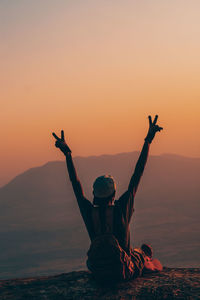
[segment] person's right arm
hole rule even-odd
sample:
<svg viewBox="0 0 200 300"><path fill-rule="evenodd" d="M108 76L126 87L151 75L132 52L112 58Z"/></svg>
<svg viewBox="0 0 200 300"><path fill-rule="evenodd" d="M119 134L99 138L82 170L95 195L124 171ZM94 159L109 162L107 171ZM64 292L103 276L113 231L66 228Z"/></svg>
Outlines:
<svg viewBox="0 0 200 300"><path fill-rule="evenodd" d="M93 205L85 198L82 186L76 172L73 161L70 148L68 146L65 141L64 136L64 132L62 129L61 134L61 138L59 138L54 132L53 135L56 139L55 146L58 148L62 151L66 158L66 162L70 180L72 184L73 190L75 195L81 212L84 217L86 211Z"/></svg>

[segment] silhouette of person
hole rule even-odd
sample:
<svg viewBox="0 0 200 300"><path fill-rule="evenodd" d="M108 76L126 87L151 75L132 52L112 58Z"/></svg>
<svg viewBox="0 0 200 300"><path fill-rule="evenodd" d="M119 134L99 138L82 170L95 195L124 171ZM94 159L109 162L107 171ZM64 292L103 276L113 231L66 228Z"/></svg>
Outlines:
<svg viewBox="0 0 200 300"><path fill-rule="evenodd" d="M56 139L55 146L62 151L66 158L66 162L69 175L79 208L90 238L92 243L96 237L107 232L108 226L112 227L112 233L117 240L120 246L128 256L132 256L134 261L136 261L136 266L138 269L138 274L141 274L145 270L155 271L156 270L162 270L162 265L158 260L152 259L152 254L153 252L151 246L144 244L138 249L133 250L130 244L130 228L129 226L134 209L134 200L139 183L147 161L150 145L157 132L162 130L163 128L156 124L157 123L158 115L156 115L153 122L150 115L148 118L149 120L149 129L147 135L144 140L144 144L132 176L129 183L128 188L121 196L118 200L115 201L116 185L112 176L108 175L99 176L95 181L93 185L93 204L85 197L82 186L76 172L72 158L71 151L64 138L64 132L62 129L60 138L54 133L52 133L55 139ZM109 207L113 212L113 216L109 215ZM98 206L98 210L93 209ZM90 266L88 262L88 267L90 270ZM112 224L110 223L112 218Z"/></svg>

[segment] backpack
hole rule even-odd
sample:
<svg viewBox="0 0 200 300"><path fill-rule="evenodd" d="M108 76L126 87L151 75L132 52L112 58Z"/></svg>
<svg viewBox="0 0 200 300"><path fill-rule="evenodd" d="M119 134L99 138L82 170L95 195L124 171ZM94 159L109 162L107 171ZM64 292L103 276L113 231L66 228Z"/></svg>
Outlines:
<svg viewBox="0 0 200 300"><path fill-rule="evenodd" d="M113 234L114 206L106 206L103 215L100 211L99 207L93 207L92 214L92 219L94 227L95 237L92 241L89 249L87 254L88 258L87 263L88 268L92 273L97 280L103 282L122 281L127 280L133 277L134 271L134 265L132 261L130 256L121 248L118 241Z"/></svg>

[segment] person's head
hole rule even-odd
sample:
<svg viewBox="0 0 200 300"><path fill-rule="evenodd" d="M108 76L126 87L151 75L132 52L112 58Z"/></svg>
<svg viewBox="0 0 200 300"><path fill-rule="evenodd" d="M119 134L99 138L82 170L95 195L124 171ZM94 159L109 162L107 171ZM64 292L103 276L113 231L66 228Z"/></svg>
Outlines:
<svg viewBox="0 0 200 300"><path fill-rule="evenodd" d="M112 176L108 175L102 175L104 176L97 177L93 185L93 193L94 197L93 202L94 205L103 206L113 204L114 199L115 197L116 189L116 185Z"/></svg>
<svg viewBox="0 0 200 300"><path fill-rule="evenodd" d="M147 256L151 258L152 258L153 254L153 250L151 246L147 244L142 244L141 248L142 250L145 254Z"/></svg>

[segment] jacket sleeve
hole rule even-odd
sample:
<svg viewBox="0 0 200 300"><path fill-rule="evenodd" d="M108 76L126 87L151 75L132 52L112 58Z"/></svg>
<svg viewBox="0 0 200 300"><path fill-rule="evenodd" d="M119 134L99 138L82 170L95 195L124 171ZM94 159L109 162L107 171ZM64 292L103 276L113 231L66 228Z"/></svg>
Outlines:
<svg viewBox="0 0 200 300"><path fill-rule="evenodd" d="M129 223L134 210L134 199L138 186L144 170L147 161L149 150L150 143L149 142L145 140L143 147L136 165L134 172L132 176L129 184L128 189L119 199L118 201L117 201L121 208L124 216Z"/></svg>
<svg viewBox="0 0 200 300"><path fill-rule="evenodd" d="M76 172L73 162L72 158L71 153L67 153L66 156L66 162L70 180L72 184L73 190L77 200L80 211L85 222L85 216L86 216L88 211L92 206L92 205L89 200L86 199L83 192L82 186Z"/></svg>

